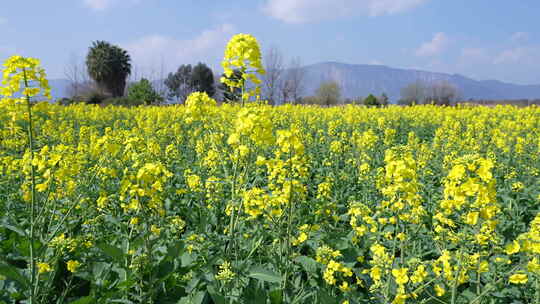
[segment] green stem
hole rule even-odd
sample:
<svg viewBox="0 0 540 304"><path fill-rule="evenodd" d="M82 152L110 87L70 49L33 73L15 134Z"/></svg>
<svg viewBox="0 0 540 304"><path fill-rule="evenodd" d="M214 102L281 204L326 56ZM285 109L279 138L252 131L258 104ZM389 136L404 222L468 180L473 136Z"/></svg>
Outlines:
<svg viewBox="0 0 540 304"><path fill-rule="evenodd" d="M244 107L245 103L244 96L245 90L246 80L243 78L241 78L241 93L242 107ZM242 77L246 72L246 71L245 67L241 69L241 71Z"/></svg>
<svg viewBox="0 0 540 304"><path fill-rule="evenodd" d="M30 96L27 94L25 94L27 109L28 119L29 123L28 128L28 136L30 155L31 181L32 186L31 189L31 198L30 231L30 256L31 278L31 285L32 285L30 297L30 304L35 304L35 285L37 284L36 275L36 263L34 253L34 227L35 219L36 197L36 193L35 170L33 162L34 157L33 134L33 124L31 106ZM23 76L25 88L29 88L28 79L26 73L26 69L23 68Z"/></svg>
<svg viewBox="0 0 540 304"><path fill-rule="evenodd" d="M517 269L518 269L524 265L516 265L516 266L506 273L501 276L501 278L500 278L491 284L486 287L480 295L468 303L473 304L478 303L481 299L484 296L492 290L492 288L496 288L497 284L498 284L508 276L508 274L512 273Z"/></svg>
<svg viewBox="0 0 540 304"><path fill-rule="evenodd" d="M480 272L481 258L479 258L477 266L478 271L477 276L477 285L476 287L477 295L478 297L481 293L481 274Z"/></svg>
<svg viewBox="0 0 540 304"><path fill-rule="evenodd" d="M286 232L287 234L287 255L286 259L287 263L284 281L283 291L285 292L287 287L289 271L291 260L290 262L291 250L291 232L292 228L293 208L293 176L292 167L293 169L292 158L292 150L289 153L289 172L290 176L289 177L290 187L288 201L289 206L288 207L288 216L287 214L288 219Z"/></svg>
<svg viewBox="0 0 540 304"><path fill-rule="evenodd" d="M458 284L458 280L461 270L461 260L462 258L460 253L457 271L454 277L452 289L451 300L451 304L455 304L456 303L457 291Z"/></svg>
<svg viewBox="0 0 540 304"><path fill-rule="evenodd" d="M536 304L540 304L540 277L537 277L536 280L536 298L535 302Z"/></svg>
<svg viewBox="0 0 540 304"><path fill-rule="evenodd" d="M237 176L238 158L235 161L233 168L233 176L231 188L231 203L234 204L234 201L236 197ZM231 218L229 224L229 228L228 233L231 238L233 237L233 232L235 224L235 211L234 208L231 212Z"/></svg>
<svg viewBox="0 0 540 304"><path fill-rule="evenodd" d="M152 246L150 243L150 236L151 232L149 227L149 223L146 223L145 228L145 230L144 245L147 252L147 257L149 261L152 261ZM154 272L150 270L149 281L149 294L148 299L149 303L154 303ZM150 218L153 216L147 212L152 212L150 211L143 208L143 213L146 217ZM141 288L142 290L142 285Z"/></svg>

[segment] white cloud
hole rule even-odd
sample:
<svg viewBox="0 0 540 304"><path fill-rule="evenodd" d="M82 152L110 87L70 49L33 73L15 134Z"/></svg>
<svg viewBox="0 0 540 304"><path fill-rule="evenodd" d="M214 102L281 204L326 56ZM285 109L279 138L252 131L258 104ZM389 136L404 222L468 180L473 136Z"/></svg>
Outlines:
<svg viewBox="0 0 540 304"><path fill-rule="evenodd" d="M312 21L334 19L349 16L367 15L372 16L389 15L399 13L423 4L430 0L267 0L262 9L267 15L287 23L304 23Z"/></svg>
<svg viewBox="0 0 540 304"><path fill-rule="evenodd" d="M517 42L515 43L521 42L525 42L529 40L529 33L525 32L515 32L511 37L512 42Z"/></svg>
<svg viewBox="0 0 540 304"><path fill-rule="evenodd" d="M526 59L531 55L531 53L529 48L519 47L516 48L510 49L502 51L494 60L492 63L497 64L516 63L521 62Z"/></svg>
<svg viewBox="0 0 540 304"><path fill-rule="evenodd" d="M111 6L113 4L114 0L84 0L84 4L90 8L94 10L104 10Z"/></svg>
<svg viewBox="0 0 540 304"><path fill-rule="evenodd" d="M447 47L450 41L447 35L442 32L438 32L440 33L436 33L431 41L423 43L416 51L416 56L432 56L437 55L444 51Z"/></svg>
<svg viewBox="0 0 540 304"><path fill-rule="evenodd" d="M84 0L84 4L88 7L94 10L99 11L103 11L117 4L121 3L136 4L142 1L143 0Z"/></svg>
<svg viewBox="0 0 540 304"><path fill-rule="evenodd" d="M122 47L128 50L135 65L144 68L159 66L161 58L167 59L165 63L170 68L186 63L195 63L198 61L205 61L210 64L207 60L221 57L226 44L234 30L234 26L230 24L224 24L216 28L202 31L198 36L192 39L180 40L175 38L162 35L150 35L129 43L123 44Z"/></svg>
<svg viewBox="0 0 540 304"><path fill-rule="evenodd" d="M484 62L489 61L491 57L488 53L486 49L482 48L472 47L466 47L461 49L460 58L460 62L464 64L474 62Z"/></svg>

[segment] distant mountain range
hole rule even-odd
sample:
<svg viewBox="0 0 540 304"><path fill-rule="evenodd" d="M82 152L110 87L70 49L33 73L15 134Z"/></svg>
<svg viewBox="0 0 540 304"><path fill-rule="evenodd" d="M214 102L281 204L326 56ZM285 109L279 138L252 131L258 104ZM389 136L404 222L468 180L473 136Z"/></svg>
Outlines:
<svg viewBox="0 0 540 304"><path fill-rule="evenodd" d="M463 99L490 99L494 100L509 99L535 99L540 98L540 85L522 85L507 83L495 80L478 81L461 75L440 73L409 69L400 69L379 65L349 64L334 62L324 62L303 67L305 74L305 85L303 95L307 96L313 95L320 84L325 81L333 80L340 84L343 97L347 98L364 97L370 94L378 95L385 93L389 96L390 100L396 102L400 97L400 92L402 88L419 80L428 83L432 83L440 81L447 81L455 85L459 89ZM64 79L50 80L53 98L66 97L69 81Z"/></svg>
<svg viewBox="0 0 540 304"><path fill-rule="evenodd" d="M531 99L540 98L540 85L519 85L493 80L478 81L461 75L430 72L410 69L401 69L378 65L348 64L333 62L324 62L304 67L306 78L305 95L313 95L319 84L324 81L333 80L340 84L344 97L351 98L372 94L379 95L385 92L394 102L400 98L400 92L402 88L419 80L428 83L434 83L440 81L448 81L458 88L463 99L473 98L478 99Z"/></svg>

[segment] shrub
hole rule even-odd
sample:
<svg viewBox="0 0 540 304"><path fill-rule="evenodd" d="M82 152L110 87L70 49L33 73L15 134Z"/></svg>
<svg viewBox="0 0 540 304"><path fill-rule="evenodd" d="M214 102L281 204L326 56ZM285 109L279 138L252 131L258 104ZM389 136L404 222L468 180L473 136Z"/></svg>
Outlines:
<svg viewBox="0 0 540 304"><path fill-rule="evenodd" d="M83 102L87 104L100 104L106 99L110 97L106 94L98 90L91 90L84 96L83 97Z"/></svg>
<svg viewBox="0 0 540 304"><path fill-rule="evenodd" d="M321 103L320 99L318 97L314 96L307 96L299 99L298 103L300 104L311 105L320 105Z"/></svg>
<svg viewBox="0 0 540 304"><path fill-rule="evenodd" d="M145 104L142 100L132 99L128 97L117 97L115 98L109 98L104 100L101 104L104 106L112 105L115 106L125 106L129 107L136 106L144 105Z"/></svg>
<svg viewBox="0 0 540 304"><path fill-rule="evenodd" d="M129 100L141 101L145 104L149 105L163 102L163 98L156 92L149 80L142 78L140 81L133 84L128 88L128 93L127 95Z"/></svg>
<svg viewBox="0 0 540 304"><path fill-rule="evenodd" d="M380 105L378 100L377 99L374 95L370 94L369 96L364 99L363 103L367 106L378 106Z"/></svg>
<svg viewBox="0 0 540 304"><path fill-rule="evenodd" d="M66 106L77 103L76 99L72 98L61 98L56 100L56 103L60 105Z"/></svg>
<svg viewBox="0 0 540 304"><path fill-rule="evenodd" d="M330 106L339 104L341 97L341 91L340 87L338 83L334 81L330 81L321 84L317 90L316 93L317 98L320 100L322 105Z"/></svg>

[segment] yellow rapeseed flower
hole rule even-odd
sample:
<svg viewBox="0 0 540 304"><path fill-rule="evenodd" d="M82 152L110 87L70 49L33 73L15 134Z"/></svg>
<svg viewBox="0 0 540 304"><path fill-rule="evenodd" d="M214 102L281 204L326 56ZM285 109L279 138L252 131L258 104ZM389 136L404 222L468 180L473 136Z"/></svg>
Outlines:
<svg viewBox="0 0 540 304"><path fill-rule="evenodd" d="M527 283L528 279L528 278L527 274L514 274L509 277L509 282L515 284L523 284Z"/></svg>
<svg viewBox="0 0 540 304"><path fill-rule="evenodd" d="M518 241L515 240L511 243L506 245L505 248L505 252L510 255L512 255L518 253L520 250L520 245Z"/></svg>
<svg viewBox="0 0 540 304"><path fill-rule="evenodd" d="M38 262L36 265L38 269L38 273L43 274L41 273L46 273L52 271L50 264L43 262Z"/></svg>
<svg viewBox="0 0 540 304"><path fill-rule="evenodd" d="M69 260L67 263L67 269L71 272L73 273L77 271L77 269L80 267L81 263L75 260Z"/></svg>

